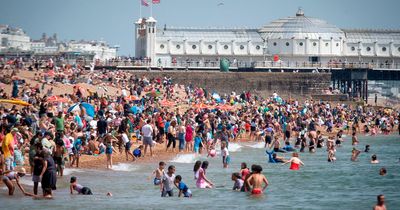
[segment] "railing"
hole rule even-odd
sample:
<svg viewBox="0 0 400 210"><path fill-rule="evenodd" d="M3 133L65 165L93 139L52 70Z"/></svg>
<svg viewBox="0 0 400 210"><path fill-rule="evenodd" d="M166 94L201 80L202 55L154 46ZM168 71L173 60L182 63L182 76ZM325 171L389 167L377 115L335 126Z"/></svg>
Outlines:
<svg viewBox="0 0 400 210"><path fill-rule="evenodd" d="M363 62L351 63L327 62L329 63L315 62L307 62L285 61L257 61L253 62L241 61L231 62L230 68L251 68L290 69L361 69L391 70L400 70L400 63L367 63ZM89 66L93 65L101 67L104 66L126 66L151 67L178 68L219 68L220 63L216 60L200 61L195 61L191 60L187 61L178 61L171 63L163 62L165 63L158 63L155 65L151 65L151 61L147 59L139 60L123 60L95 61L82 59L78 59L74 61L70 60L59 60L55 61L56 65L67 64L78 64L82 66ZM34 64L29 61L24 63L25 67Z"/></svg>
<svg viewBox="0 0 400 210"><path fill-rule="evenodd" d="M231 68L248 68L255 67L253 68L292 69L356 69L400 69L400 63L367 63L363 62L351 63L327 62L329 63L315 62L306 62L284 61L265 61L247 62L239 61L237 62L231 62L230 65ZM136 60L134 61L116 61L96 62L95 66L151 66L162 67L193 68L219 68L219 61L177 61L173 63L158 63L155 65L151 65L151 62L147 60ZM88 62L87 65L91 65Z"/></svg>

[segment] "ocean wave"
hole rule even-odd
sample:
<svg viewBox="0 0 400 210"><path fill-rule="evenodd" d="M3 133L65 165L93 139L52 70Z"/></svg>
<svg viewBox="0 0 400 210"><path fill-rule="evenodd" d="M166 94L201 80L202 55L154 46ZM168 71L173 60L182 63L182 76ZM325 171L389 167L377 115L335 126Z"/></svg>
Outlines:
<svg viewBox="0 0 400 210"><path fill-rule="evenodd" d="M263 142L257 142L259 143L249 145L245 145L252 148L265 148L265 143Z"/></svg>
<svg viewBox="0 0 400 210"><path fill-rule="evenodd" d="M242 146L240 144L236 143L229 143L229 144L228 148L229 152L236 152L241 151Z"/></svg>
<svg viewBox="0 0 400 210"><path fill-rule="evenodd" d="M78 173L85 172L81 169L73 168L65 168L63 172L63 175L70 175L74 173Z"/></svg>
<svg viewBox="0 0 400 210"><path fill-rule="evenodd" d="M172 162L177 163L195 163L196 157L199 155L193 154L180 154L178 155L174 158L170 161Z"/></svg>
<svg viewBox="0 0 400 210"><path fill-rule="evenodd" d="M112 166L114 167L110 168L115 171L123 171L128 172L137 170L137 166L130 164L124 163L120 163L118 164Z"/></svg>

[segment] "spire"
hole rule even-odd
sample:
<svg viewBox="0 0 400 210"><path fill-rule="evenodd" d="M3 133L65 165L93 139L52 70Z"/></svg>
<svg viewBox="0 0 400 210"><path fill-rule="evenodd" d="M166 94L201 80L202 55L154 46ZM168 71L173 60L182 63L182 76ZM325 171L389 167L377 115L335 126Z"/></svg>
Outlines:
<svg viewBox="0 0 400 210"><path fill-rule="evenodd" d="M304 16L304 12L302 8L300 7L299 7L297 12L296 15L297 17L302 16Z"/></svg>

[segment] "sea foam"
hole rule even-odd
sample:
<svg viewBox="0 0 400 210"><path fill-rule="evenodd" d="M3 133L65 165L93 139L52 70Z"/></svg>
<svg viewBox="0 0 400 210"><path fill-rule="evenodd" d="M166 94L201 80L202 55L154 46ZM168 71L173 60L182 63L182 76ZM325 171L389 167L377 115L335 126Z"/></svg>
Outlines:
<svg viewBox="0 0 400 210"><path fill-rule="evenodd" d="M248 147L260 149L258 148L265 148L265 143L263 142L257 142L259 143L248 145L247 144Z"/></svg>
<svg viewBox="0 0 400 210"><path fill-rule="evenodd" d="M121 171L128 172L137 170L137 166L130 164L124 163L120 163L118 164L112 166L114 167L110 168L115 171Z"/></svg>
<svg viewBox="0 0 400 210"><path fill-rule="evenodd" d="M178 155L171 160L171 162L178 163L194 163L197 156L198 158L198 155L196 154L180 154Z"/></svg>

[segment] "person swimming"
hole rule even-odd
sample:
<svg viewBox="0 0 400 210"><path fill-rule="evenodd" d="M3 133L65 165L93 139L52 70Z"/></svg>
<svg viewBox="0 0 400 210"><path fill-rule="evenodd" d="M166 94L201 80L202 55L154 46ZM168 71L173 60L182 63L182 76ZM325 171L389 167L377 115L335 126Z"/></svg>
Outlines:
<svg viewBox="0 0 400 210"><path fill-rule="evenodd" d="M384 176L387 174L387 169L384 167L382 167L379 172L379 175Z"/></svg>
<svg viewBox="0 0 400 210"><path fill-rule="evenodd" d="M378 164L379 163L379 159L378 161L376 154L375 154L371 156L371 164Z"/></svg>
<svg viewBox="0 0 400 210"><path fill-rule="evenodd" d="M272 163L280 163L284 162L284 158L282 157L277 156L277 155L273 150L270 152L269 153L267 149L266 152L269 157L269 162Z"/></svg>
<svg viewBox="0 0 400 210"><path fill-rule="evenodd" d="M83 187L82 185L78 184L77 179L74 175L72 178L71 176L70 183L70 194L74 194L73 193L74 190L78 192L78 194L87 195L93 195L91 189L87 187Z"/></svg>
<svg viewBox="0 0 400 210"><path fill-rule="evenodd" d="M364 152L368 153L370 149L370 145L366 145L365 148Z"/></svg>
<svg viewBox="0 0 400 210"><path fill-rule="evenodd" d="M286 140L285 145L282 149L288 152L292 152L297 150L291 146L289 141L287 141Z"/></svg>

